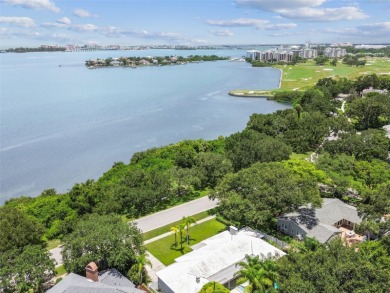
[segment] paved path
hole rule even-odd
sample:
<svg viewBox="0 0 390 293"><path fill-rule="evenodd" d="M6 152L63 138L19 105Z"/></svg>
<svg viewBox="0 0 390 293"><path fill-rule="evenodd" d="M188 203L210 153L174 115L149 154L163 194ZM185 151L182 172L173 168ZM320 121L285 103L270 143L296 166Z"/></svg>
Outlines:
<svg viewBox="0 0 390 293"><path fill-rule="evenodd" d="M56 263L56 267L58 267L62 265L63 264L61 252L62 250L62 246L59 246L55 248L50 250L51 258L55 259Z"/></svg>
<svg viewBox="0 0 390 293"><path fill-rule="evenodd" d="M138 226L143 232L147 232L166 225L172 223L181 219L185 216L189 216L205 211L209 210L217 206L218 202L217 200L211 200L206 196L201 198L191 201L187 203L176 206L136 220Z"/></svg>
<svg viewBox="0 0 390 293"><path fill-rule="evenodd" d="M147 251L146 250L146 255L148 260L151 262L152 266L146 265L145 268L147 271L150 278L151 278L152 282L157 282L158 280L157 275L156 277L156 272L160 271L161 269L165 268L165 265L162 263L155 257Z"/></svg>
<svg viewBox="0 0 390 293"><path fill-rule="evenodd" d="M200 198L178 206L173 207L169 209L135 220L138 224L138 227L144 232L152 230L179 220L186 216L190 216L204 211L209 210L217 206L218 202L217 200L214 201L209 199L207 195L204 197ZM55 248L50 250L51 258L55 259L57 267L63 264L61 252L61 245Z"/></svg>

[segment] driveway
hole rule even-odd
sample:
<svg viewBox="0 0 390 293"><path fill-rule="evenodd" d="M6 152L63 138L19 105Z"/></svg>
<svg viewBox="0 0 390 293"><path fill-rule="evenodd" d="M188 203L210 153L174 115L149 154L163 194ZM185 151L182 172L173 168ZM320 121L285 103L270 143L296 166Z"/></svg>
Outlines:
<svg viewBox="0 0 390 293"><path fill-rule="evenodd" d="M157 228L164 226L181 219L185 216L189 216L205 211L209 210L217 206L219 200L211 200L206 196L177 206L156 213L136 220L135 221L138 225L138 226L144 233Z"/></svg>

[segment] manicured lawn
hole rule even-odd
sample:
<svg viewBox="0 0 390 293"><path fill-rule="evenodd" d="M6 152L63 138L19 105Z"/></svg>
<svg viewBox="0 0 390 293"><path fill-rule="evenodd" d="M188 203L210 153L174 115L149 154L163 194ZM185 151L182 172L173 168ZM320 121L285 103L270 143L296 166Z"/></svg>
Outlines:
<svg viewBox="0 0 390 293"><path fill-rule="evenodd" d="M182 243L183 247L181 248L179 243L175 246L175 242L174 234L146 245L146 249L153 255L158 259L165 265L172 264L176 258L191 251L190 246L194 245L200 242L225 230L226 226L218 221L214 219L194 226L190 228L189 232L190 236L190 245L185 244L185 233L183 233L183 241ZM180 238L179 234L177 235L178 243Z"/></svg>
<svg viewBox="0 0 390 293"><path fill-rule="evenodd" d="M181 220L180 220L178 221L177 221L167 225L161 227L147 232L143 234L143 237L144 241L150 239L168 232L170 232L170 228L178 226L180 224ZM212 210L209 211L205 211L191 216L196 221L200 220L214 214Z"/></svg>
<svg viewBox="0 0 390 293"><path fill-rule="evenodd" d="M61 240L57 239L51 239L53 240L48 240L47 243L47 250L50 250L57 247L57 246L61 245Z"/></svg>
<svg viewBox="0 0 390 293"><path fill-rule="evenodd" d="M328 65L320 66L315 65L313 61L308 61L305 63L300 63L294 66L292 65L276 65L273 67L283 70L282 89L305 89L316 84L319 79L329 77L337 77L341 78L344 77L352 79L364 74L370 74L375 73L379 75L382 74L390 74L390 62L388 58L380 58L378 57L370 58L368 56L366 65L363 67L352 67L342 63L339 61L336 67Z"/></svg>
<svg viewBox="0 0 390 293"><path fill-rule="evenodd" d="M63 265L60 266L55 269L55 274L57 277L62 275L66 273L66 271Z"/></svg>
<svg viewBox="0 0 390 293"><path fill-rule="evenodd" d="M300 154L296 153L292 153L290 156L290 159L303 160L309 157L311 153L309 151L308 153Z"/></svg>

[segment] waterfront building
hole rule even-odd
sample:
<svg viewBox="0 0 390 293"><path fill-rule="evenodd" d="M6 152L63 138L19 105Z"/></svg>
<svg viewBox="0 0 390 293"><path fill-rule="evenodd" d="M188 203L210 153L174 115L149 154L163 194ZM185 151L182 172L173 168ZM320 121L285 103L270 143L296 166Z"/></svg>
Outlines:
<svg viewBox="0 0 390 293"><path fill-rule="evenodd" d="M324 50L324 56L328 57L329 58L340 58L344 57L347 53L346 49L342 48L339 48L329 47Z"/></svg>
<svg viewBox="0 0 390 293"><path fill-rule="evenodd" d="M305 48L303 49L299 49L296 47L292 47L292 49L286 50L279 50L278 48L274 49L266 50L262 51L254 50L247 51L247 58L254 60L258 60L264 62L291 62L294 56L298 56L302 58L307 59L315 58L319 55L316 49Z"/></svg>

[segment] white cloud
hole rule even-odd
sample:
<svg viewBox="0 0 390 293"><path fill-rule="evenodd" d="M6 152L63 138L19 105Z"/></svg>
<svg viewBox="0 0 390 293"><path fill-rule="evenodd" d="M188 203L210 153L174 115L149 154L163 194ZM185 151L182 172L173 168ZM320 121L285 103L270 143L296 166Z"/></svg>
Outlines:
<svg viewBox="0 0 390 293"><path fill-rule="evenodd" d="M71 20L70 19L66 17L64 17L57 19L57 22L63 24L71 24Z"/></svg>
<svg viewBox="0 0 390 293"><path fill-rule="evenodd" d="M90 32L97 31L99 27L93 24L79 24L77 25L70 25L69 28L71 30L81 32Z"/></svg>
<svg viewBox="0 0 390 293"><path fill-rule="evenodd" d="M248 7L268 11L272 11L274 12L280 9L296 9L308 7L316 7L323 4L328 0L270 0L236 0L236 3L240 6Z"/></svg>
<svg viewBox="0 0 390 293"><path fill-rule="evenodd" d="M90 12L86 10L79 8L76 9L75 8L73 14L78 17L82 18L93 17L97 17L97 15L93 14Z"/></svg>
<svg viewBox="0 0 390 293"><path fill-rule="evenodd" d="M258 29L274 30L278 30L291 29L296 27L297 25L293 23L272 24L271 22L267 20L255 19L247 19L239 18L241 19L223 20L207 20L206 23L213 26L228 27L254 27Z"/></svg>
<svg viewBox="0 0 390 293"><path fill-rule="evenodd" d="M12 6L20 6L24 8L30 9L43 10L49 10L56 13L60 12L60 8L56 7L55 3L49 0L1 0L2 3L5 3Z"/></svg>
<svg viewBox="0 0 390 293"><path fill-rule="evenodd" d="M265 25L269 23L269 21L268 20L254 19L249 19L239 18L241 19L223 20L207 20L206 23L210 25L216 26L227 27L260 27Z"/></svg>
<svg viewBox="0 0 390 293"><path fill-rule="evenodd" d="M382 23L377 23L362 25L357 27L357 29L367 31L389 31L390 33L390 22L380 22Z"/></svg>
<svg viewBox="0 0 390 293"><path fill-rule="evenodd" d="M78 32L91 32L98 31L99 29L99 27L93 24L75 24L60 22L57 21L56 23L43 23L42 26L48 29L54 28L61 29L65 29Z"/></svg>
<svg viewBox="0 0 390 293"><path fill-rule="evenodd" d="M222 29L224 30L215 30L209 31L216 36L233 36L234 34L233 32L227 29Z"/></svg>
<svg viewBox="0 0 390 293"><path fill-rule="evenodd" d="M369 17L358 8L354 7L341 7L339 8L302 8L294 10L279 10L278 13L285 18L289 18L310 21L318 22L322 22L342 20L346 20L363 19Z"/></svg>
<svg viewBox="0 0 390 293"><path fill-rule="evenodd" d="M324 8L319 6L330 0L291 0L287 1L283 0L236 0L236 2L239 6L248 7L265 11L277 13L280 16L286 18L314 22L322 22L342 20L346 20L363 19L368 17L365 13L356 6L350 6L331 8Z"/></svg>
<svg viewBox="0 0 390 293"><path fill-rule="evenodd" d="M29 17L8 17L0 16L0 23L11 24L23 27L31 27L35 26L34 20Z"/></svg>
<svg viewBox="0 0 390 293"><path fill-rule="evenodd" d="M281 24L271 24L264 26L264 29L269 30L281 30L292 29L298 26L294 23L283 23Z"/></svg>

